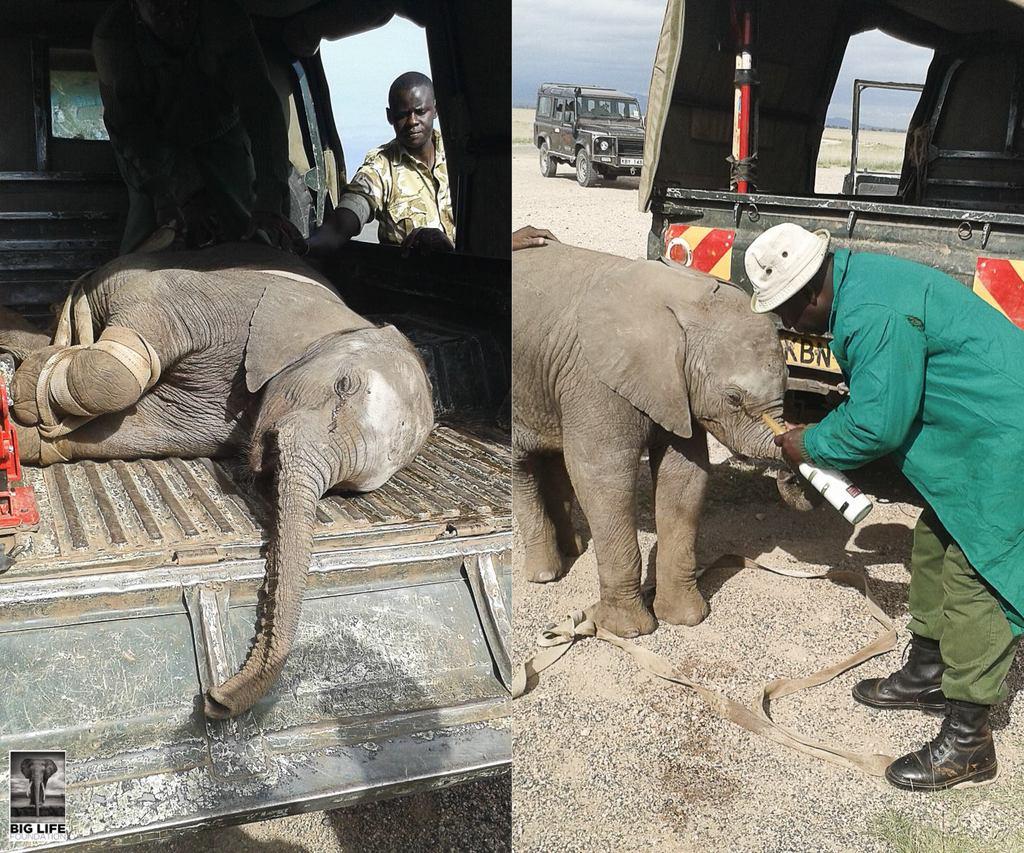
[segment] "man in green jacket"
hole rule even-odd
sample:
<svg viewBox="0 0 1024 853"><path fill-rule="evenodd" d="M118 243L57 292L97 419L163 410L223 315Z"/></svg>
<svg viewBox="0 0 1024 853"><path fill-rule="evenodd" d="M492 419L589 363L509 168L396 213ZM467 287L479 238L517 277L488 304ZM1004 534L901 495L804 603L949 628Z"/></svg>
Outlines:
<svg viewBox="0 0 1024 853"><path fill-rule="evenodd" d="M906 665L886 678L861 681L853 690L855 700L879 709L914 709L946 715L939 733L929 744L895 761L885 773L891 784L910 790L936 790L994 778L998 767L988 718L990 706L1007 698L1005 682L1024 623L1024 346L1024 332L957 281L929 267L889 256L830 249L827 231L811 233L789 222L766 230L748 248L744 265L754 289L754 312L776 311L785 326L801 332L833 334L830 346L849 384L849 397L818 424L790 430L776 439L788 461L839 469L852 469L889 454L928 503L914 530L909 597L911 644Z"/></svg>
<svg viewBox="0 0 1024 853"><path fill-rule="evenodd" d="M106 124L121 173L129 189L129 212L121 250L160 248L181 236L193 245L254 237L285 249L301 248L302 238L289 219L289 165L287 127L283 108L269 78L266 63L247 13L233 0L114 0L96 26L93 43Z"/></svg>

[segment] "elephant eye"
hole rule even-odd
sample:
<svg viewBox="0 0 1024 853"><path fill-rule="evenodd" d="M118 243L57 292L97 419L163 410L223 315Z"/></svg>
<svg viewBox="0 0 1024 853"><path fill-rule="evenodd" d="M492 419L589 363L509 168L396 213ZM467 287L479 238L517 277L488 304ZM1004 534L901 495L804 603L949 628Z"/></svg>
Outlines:
<svg viewBox="0 0 1024 853"><path fill-rule="evenodd" d="M739 408L741 405L743 400L742 395L738 390L732 389L728 389L725 393L726 401L734 408Z"/></svg>

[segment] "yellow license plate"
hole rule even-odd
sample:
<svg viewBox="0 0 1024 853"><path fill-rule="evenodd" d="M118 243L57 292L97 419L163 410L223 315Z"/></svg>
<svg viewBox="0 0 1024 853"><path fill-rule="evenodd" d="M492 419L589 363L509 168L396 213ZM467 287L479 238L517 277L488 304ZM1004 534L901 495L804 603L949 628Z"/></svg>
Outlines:
<svg viewBox="0 0 1024 853"><path fill-rule="evenodd" d="M843 373L834 355L829 348L827 340L815 336L801 335L783 330L780 334L780 340L787 364L791 366L822 370L832 373L839 374Z"/></svg>

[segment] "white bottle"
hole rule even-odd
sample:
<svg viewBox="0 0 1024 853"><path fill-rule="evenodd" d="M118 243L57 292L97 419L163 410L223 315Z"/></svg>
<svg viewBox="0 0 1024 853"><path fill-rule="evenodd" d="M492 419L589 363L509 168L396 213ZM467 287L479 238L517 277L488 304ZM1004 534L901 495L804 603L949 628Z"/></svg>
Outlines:
<svg viewBox="0 0 1024 853"><path fill-rule="evenodd" d="M798 466L800 472L818 492L852 524L858 523L869 514L873 506L870 499L837 470L818 468L807 463L802 463Z"/></svg>
<svg viewBox="0 0 1024 853"><path fill-rule="evenodd" d="M858 523L869 514L873 506L871 501L839 471L832 469L822 469L805 462L798 465L798 470L820 494L852 524ZM762 413L762 419L776 436L786 433L786 427L766 413Z"/></svg>

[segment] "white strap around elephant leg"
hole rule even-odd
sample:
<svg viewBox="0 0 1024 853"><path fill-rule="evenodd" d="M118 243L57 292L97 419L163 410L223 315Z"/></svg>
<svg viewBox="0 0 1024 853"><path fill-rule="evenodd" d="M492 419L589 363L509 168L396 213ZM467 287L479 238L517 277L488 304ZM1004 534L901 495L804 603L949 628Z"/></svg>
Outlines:
<svg viewBox="0 0 1024 853"><path fill-rule="evenodd" d="M140 396L158 381L161 371L160 359L153 347L136 331L123 327L107 327L96 344L70 346L54 354L46 363L40 373L36 387L36 401L40 419L40 434L47 438L55 438L68 434L101 413L88 411L69 389L67 376L71 360L86 349L99 350L113 357L131 373L138 385Z"/></svg>
<svg viewBox="0 0 1024 853"><path fill-rule="evenodd" d="M57 463L70 462L70 456L65 454L58 446L59 439L48 439L40 434L39 457L39 463L42 467Z"/></svg>
<svg viewBox="0 0 1024 853"><path fill-rule="evenodd" d="M111 326L105 329L96 343L91 347L110 354L128 369L133 375L140 387L140 394L148 390L157 382L161 373L161 362L155 350L141 334L127 327Z"/></svg>
<svg viewBox="0 0 1024 853"><path fill-rule="evenodd" d="M92 314L84 288L85 283L91 275L91 271L79 277L73 284L62 305L52 343L58 346L69 346L75 343L90 344L94 341Z"/></svg>
<svg viewBox="0 0 1024 853"><path fill-rule="evenodd" d="M92 418L90 414L76 404L72 408L59 412L54 409L51 394L52 381L55 373L60 365L64 365L57 384L62 384L69 402L72 398L66 387L66 371L68 362L83 346L71 346L59 351L49 358L40 372L35 389L36 403L40 421L39 430L41 438L52 439L66 435Z"/></svg>

